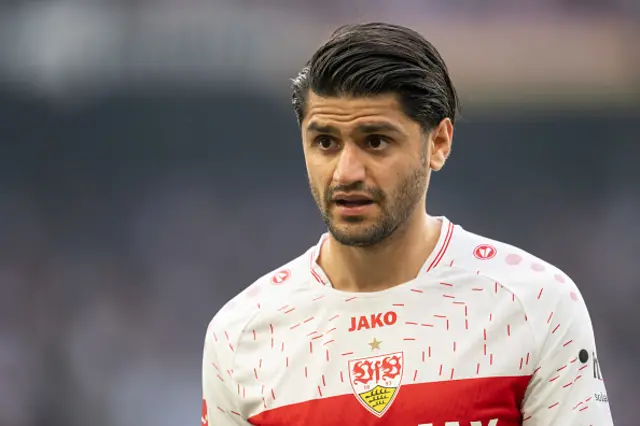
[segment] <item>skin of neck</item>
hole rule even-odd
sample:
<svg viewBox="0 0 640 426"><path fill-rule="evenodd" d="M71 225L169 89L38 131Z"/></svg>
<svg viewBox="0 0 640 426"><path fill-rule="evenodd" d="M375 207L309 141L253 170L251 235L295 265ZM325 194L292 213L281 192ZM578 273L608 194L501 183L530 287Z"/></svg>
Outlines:
<svg viewBox="0 0 640 426"><path fill-rule="evenodd" d="M423 209L417 208L412 215L388 237L380 243L370 247L360 247L346 246L338 242L330 235L321 247L318 263L325 273L335 289L350 292L374 292L388 289L415 279L431 253L435 249L441 232L442 222L438 219L427 215Z"/></svg>

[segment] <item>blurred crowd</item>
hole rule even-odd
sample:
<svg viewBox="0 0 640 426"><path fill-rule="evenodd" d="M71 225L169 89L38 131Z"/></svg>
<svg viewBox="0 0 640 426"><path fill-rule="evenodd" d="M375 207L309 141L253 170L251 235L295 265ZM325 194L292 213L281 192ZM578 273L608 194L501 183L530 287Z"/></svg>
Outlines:
<svg viewBox="0 0 640 426"><path fill-rule="evenodd" d="M225 1L126 0L114 1L51 0L35 2L0 2L0 82L14 91L66 102L68 96L85 99L106 96L119 87L177 87L195 90L231 82L272 92L286 88L290 76L304 64L315 47L337 26L358 21L383 20L411 26L425 35L443 54L464 94L471 99L537 97L541 93L556 93L559 85L563 88L554 101L577 99L598 102L604 97L626 99L640 91L640 56L637 46L640 35L640 2L633 0L550 0L539 1L471 0L331 1Z"/></svg>
<svg viewBox="0 0 640 426"><path fill-rule="evenodd" d="M520 0L515 1L501 0L451 0L400 0L393 2L381 0L355 0L344 2L335 0L322 2L307 0L296 1L288 0L273 0L268 5L269 9L294 10L301 14L311 15L315 18L343 16L344 17L369 11L375 13L387 13L394 10L409 14L413 13L446 12L461 14L483 12L494 14L499 13L523 13L534 11L542 14L565 13L618 13L628 8L633 8L636 3L632 0ZM265 7L265 3L259 0L213 0L206 3L194 0L111 0L107 2L103 0L50 0L46 3L92 5L107 4L111 7L121 7L131 10L152 5L160 8L165 7L196 8L200 7L237 8L248 10ZM19 8L30 2L26 0L4 0L2 6L6 8Z"/></svg>

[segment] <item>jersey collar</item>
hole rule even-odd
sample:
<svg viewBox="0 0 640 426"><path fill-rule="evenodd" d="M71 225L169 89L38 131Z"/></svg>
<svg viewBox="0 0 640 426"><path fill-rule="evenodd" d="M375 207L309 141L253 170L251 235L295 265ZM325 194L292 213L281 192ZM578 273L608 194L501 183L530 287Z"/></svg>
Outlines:
<svg viewBox="0 0 640 426"><path fill-rule="evenodd" d="M437 267L443 258L450 244L455 227L444 215L436 218L442 222L441 232L436 246L423 265L420 271L420 275L427 273ZM316 246L310 251L309 262L309 268L312 280L322 285L331 287L331 283L317 261L319 256L322 245L329 237L329 233L323 233Z"/></svg>

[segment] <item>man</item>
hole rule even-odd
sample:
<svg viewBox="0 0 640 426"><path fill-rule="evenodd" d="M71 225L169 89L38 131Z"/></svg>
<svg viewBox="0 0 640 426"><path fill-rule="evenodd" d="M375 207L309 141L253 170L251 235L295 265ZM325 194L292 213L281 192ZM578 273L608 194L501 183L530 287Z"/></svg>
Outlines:
<svg viewBox="0 0 640 426"><path fill-rule="evenodd" d="M435 48L413 30L388 24L374 23L338 28L294 80L293 104L300 126L311 191L329 230L315 246L298 258L257 280L219 311L207 329L203 361L203 425L404 425L543 426L612 425L611 415L598 361L590 318L581 295L569 277L555 267L515 247L473 234L443 218L425 214L426 195L431 172L441 170L450 152L458 101L445 64Z"/></svg>

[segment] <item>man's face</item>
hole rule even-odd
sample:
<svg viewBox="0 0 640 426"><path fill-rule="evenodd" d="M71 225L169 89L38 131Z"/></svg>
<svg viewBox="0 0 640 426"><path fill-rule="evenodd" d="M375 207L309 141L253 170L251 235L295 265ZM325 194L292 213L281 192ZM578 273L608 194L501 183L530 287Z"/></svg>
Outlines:
<svg viewBox="0 0 640 426"><path fill-rule="evenodd" d="M397 229L406 222L417 209L422 210L429 179L432 140L424 132L420 125L404 114L395 96L383 95L372 97L337 97L323 98L310 91L306 106L306 113L301 125L305 157L311 191L332 236L342 244L362 247L375 245L391 235ZM438 169L442 166L435 164L430 167Z"/></svg>

